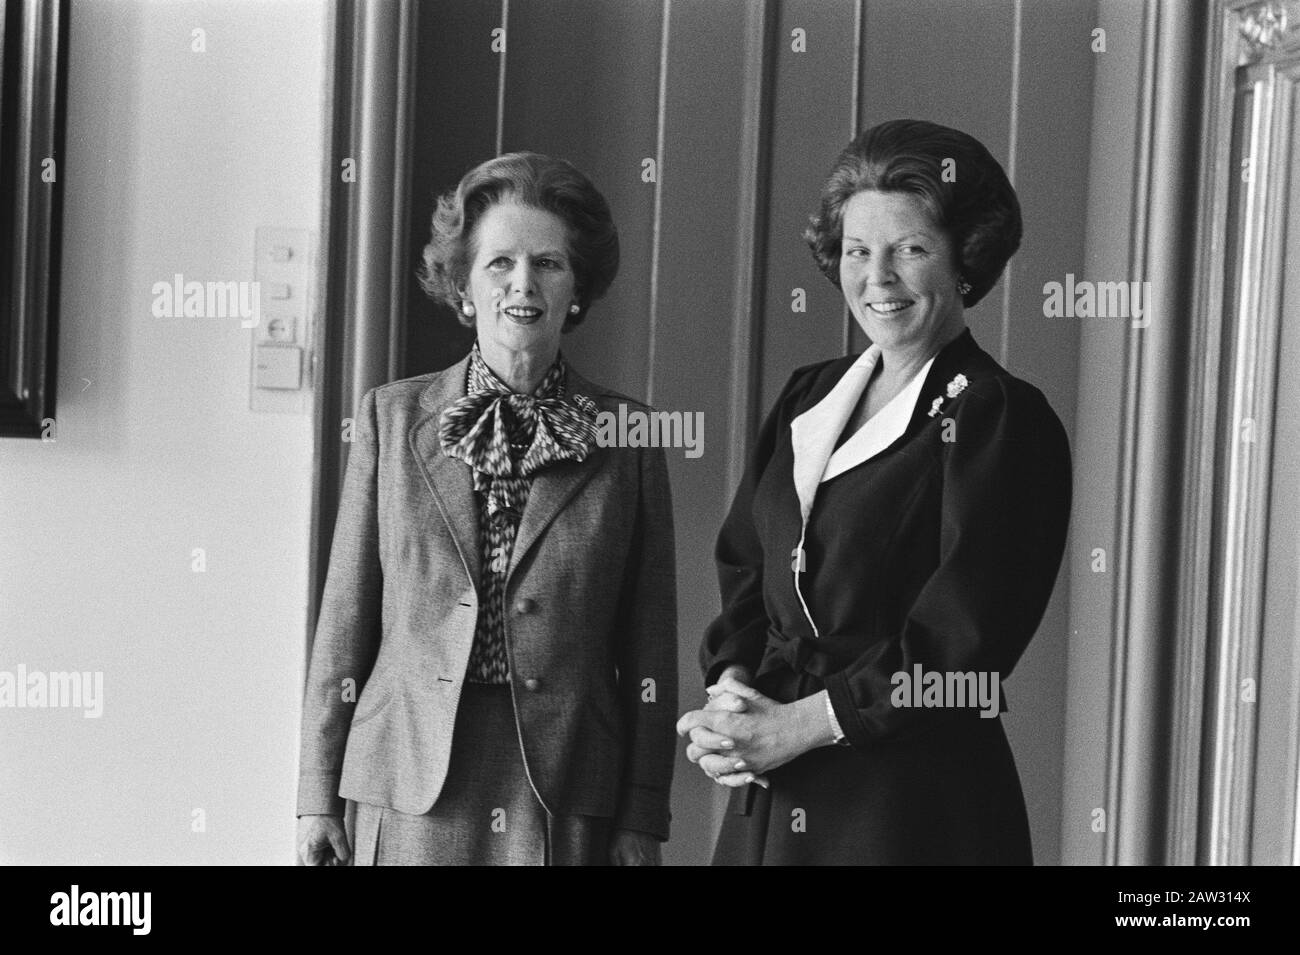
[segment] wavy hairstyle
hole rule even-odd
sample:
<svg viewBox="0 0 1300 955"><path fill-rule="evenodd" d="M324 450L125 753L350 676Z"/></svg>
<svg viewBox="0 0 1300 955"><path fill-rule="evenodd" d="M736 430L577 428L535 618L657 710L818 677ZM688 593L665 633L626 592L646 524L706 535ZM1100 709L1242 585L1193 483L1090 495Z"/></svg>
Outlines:
<svg viewBox="0 0 1300 955"><path fill-rule="evenodd" d="M566 330L582 322L591 304L605 294L619 271L619 239L607 201L586 175L567 161L532 152L515 152L489 160L470 170L455 188L439 196L432 219L431 236L423 251L417 274L421 287L430 297L453 307L462 323L472 327L475 321L464 315L459 307L466 294L475 226L486 210L498 202L511 201L553 213L566 223L579 313L566 316Z"/></svg>
<svg viewBox="0 0 1300 955"><path fill-rule="evenodd" d="M972 307L990 291L1021 242L1022 223L1018 198L1001 166L978 140L958 130L922 120L892 120L861 131L842 152L821 191L820 206L804 236L822 273L838 288L844 206L853 195L863 191L906 193L916 196L951 240L958 270L972 288L962 298L964 306Z"/></svg>

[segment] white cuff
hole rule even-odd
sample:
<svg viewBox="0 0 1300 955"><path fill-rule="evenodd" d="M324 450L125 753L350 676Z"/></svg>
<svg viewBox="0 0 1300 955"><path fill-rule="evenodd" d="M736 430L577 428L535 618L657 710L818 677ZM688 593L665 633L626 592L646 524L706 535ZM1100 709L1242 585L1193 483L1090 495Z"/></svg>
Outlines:
<svg viewBox="0 0 1300 955"><path fill-rule="evenodd" d="M829 694L827 693L825 700L826 711L834 737L834 742L839 745L844 741L846 737L836 716Z"/></svg>

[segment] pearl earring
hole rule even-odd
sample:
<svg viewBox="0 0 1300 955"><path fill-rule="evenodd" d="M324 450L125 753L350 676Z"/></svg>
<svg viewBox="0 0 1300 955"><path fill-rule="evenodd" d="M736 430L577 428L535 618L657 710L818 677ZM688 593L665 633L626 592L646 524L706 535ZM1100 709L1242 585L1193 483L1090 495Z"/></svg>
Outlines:
<svg viewBox="0 0 1300 955"><path fill-rule="evenodd" d="M475 306L471 303L467 302L462 304L462 313L467 317L474 317L475 313Z"/></svg>
<svg viewBox="0 0 1300 955"><path fill-rule="evenodd" d="M581 310L581 306L576 302L570 305L569 312L573 315L577 315Z"/></svg>

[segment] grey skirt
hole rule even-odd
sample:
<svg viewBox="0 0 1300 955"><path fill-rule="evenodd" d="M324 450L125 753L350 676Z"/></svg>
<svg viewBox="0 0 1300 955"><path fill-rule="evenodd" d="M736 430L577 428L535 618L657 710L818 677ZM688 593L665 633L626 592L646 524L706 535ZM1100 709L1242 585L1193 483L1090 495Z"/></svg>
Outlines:
<svg viewBox="0 0 1300 955"><path fill-rule="evenodd" d="M434 806L425 814L413 815L366 803L357 803L354 844L356 865L607 865L612 819L577 815L551 816L539 801L529 781L522 756L509 686L467 683L463 690L457 714L447 781Z"/></svg>

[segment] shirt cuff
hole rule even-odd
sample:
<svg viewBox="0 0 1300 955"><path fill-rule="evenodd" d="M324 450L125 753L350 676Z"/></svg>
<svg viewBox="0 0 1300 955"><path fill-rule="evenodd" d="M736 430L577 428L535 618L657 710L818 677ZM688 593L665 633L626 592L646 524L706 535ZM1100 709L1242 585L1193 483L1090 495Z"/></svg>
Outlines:
<svg viewBox="0 0 1300 955"><path fill-rule="evenodd" d="M846 735L843 731L836 714L829 692L825 695L825 707L836 745L846 745Z"/></svg>

